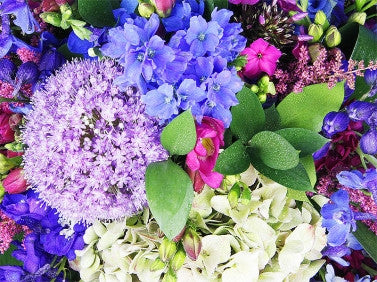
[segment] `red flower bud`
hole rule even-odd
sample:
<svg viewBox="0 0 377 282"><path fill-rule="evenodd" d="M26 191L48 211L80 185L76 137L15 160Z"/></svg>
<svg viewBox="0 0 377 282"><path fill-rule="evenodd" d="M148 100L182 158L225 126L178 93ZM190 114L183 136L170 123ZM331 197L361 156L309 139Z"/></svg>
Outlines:
<svg viewBox="0 0 377 282"><path fill-rule="evenodd" d="M21 193L25 191L27 187L27 183L23 175L23 169L21 168L17 168L13 170L12 170L3 181L2 183L5 190L7 192L10 194L16 194Z"/></svg>
<svg viewBox="0 0 377 282"><path fill-rule="evenodd" d="M10 124L10 119L11 115L5 113L1 113L0 116L0 144L4 144L9 143L14 141L14 131L11 129Z"/></svg>

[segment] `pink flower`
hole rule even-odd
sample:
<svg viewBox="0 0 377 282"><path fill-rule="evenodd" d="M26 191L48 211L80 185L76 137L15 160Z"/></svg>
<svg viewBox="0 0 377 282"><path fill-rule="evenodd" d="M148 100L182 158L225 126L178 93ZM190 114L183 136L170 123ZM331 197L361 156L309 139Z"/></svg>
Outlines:
<svg viewBox="0 0 377 282"><path fill-rule="evenodd" d="M224 133L224 126L222 121L208 117L204 117L201 124L196 126L197 140L195 148L187 155L186 162L189 174L194 183L194 191L200 192L204 186L206 184L213 188L218 188L223 180L223 175L217 172L214 172L213 169L216 163L219 153L220 146L224 145L223 137Z"/></svg>
<svg viewBox="0 0 377 282"><path fill-rule="evenodd" d="M14 132L11 127L10 123L10 119L11 115L6 113L1 113L0 116L0 144L4 144L9 143L14 141Z"/></svg>
<svg viewBox="0 0 377 282"><path fill-rule="evenodd" d="M250 45L250 47L244 49L241 53L241 55L246 55L247 59L247 63L242 72L243 75L251 79L256 78L264 72L271 76L274 74L276 68L276 64L278 60L282 54L281 51L274 46L269 44L269 43L261 38L259 38Z"/></svg>
<svg viewBox="0 0 377 282"><path fill-rule="evenodd" d="M27 183L23 175L23 170L22 168L18 168L13 170L6 176L2 183L5 190L7 192L10 194L16 194L21 193L25 191L27 187Z"/></svg>
<svg viewBox="0 0 377 282"><path fill-rule="evenodd" d="M259 0L229 0L230 3L235 4L240 4L253 5L259 2Z"/></svg>
<svg viewBox="0 0 377 282"><path fill-rule="evenodd" d="M175 3L175 0L152 0L152 2L154 5L156 9L157 14L161 16L162 17L166 17L171 14L170 13Z"/></svg>

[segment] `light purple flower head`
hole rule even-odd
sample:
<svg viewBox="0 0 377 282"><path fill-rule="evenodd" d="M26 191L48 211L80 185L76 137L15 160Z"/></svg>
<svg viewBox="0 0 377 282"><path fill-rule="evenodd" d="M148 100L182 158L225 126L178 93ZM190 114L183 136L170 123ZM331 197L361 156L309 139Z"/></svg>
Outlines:
<svg viewBox="0 0 377 282"><path fill-rule="evenodd" d="M135 214L147 205L145 193L144 175L148 163L167 159L168 155L159 142L161 129L156 121L145 114L144 106L140 100L140 93L134 88L130 87L124 93L112 81L123 72L113 61L84 61L76 60L66 64L54 75L49 78L44 89L36 92L32 98L33 110L28 114L23 136L24 143L28 146L24 156L24 164L25 176L33 188L39 193L39 197L52 207L57 209L61 216L73 222L93 223L97 219L103 220L116 219Z"/></svg>

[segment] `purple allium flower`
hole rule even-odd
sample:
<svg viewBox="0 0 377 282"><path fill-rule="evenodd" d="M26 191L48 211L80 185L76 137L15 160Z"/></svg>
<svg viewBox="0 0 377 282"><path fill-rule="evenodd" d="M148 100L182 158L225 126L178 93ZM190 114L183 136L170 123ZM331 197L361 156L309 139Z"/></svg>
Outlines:
<svg viewBox="0 0 377 282"><path fill-rule="evenodd" d="M146 168L149 163L166 159L168 155L159 142L160 128L155 120L146 115L144 107L140 100L140 95L135 88L130 87L123 93L113 82L122 72L121 68L116 67L113 61L82 61L76 60L66 64L54 75L49 78L44 89L36 92L32 97L33 111L28 114L23 136L24 143L28 146L24 156L25 177L34 189L39 192L39 197L52 207L57 209L61 217L73 222L93 223L97 219L101 220L116 219L135 214L147 205L144 178Z"/></svg>

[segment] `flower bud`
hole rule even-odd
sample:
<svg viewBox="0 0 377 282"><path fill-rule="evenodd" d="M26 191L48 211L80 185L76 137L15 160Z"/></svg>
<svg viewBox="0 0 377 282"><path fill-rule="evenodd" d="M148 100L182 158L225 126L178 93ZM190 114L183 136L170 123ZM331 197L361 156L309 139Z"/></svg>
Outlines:
<svg viewBox="0 0 377 282"><path fill-rule="evenodd" d="M8 172L11 169L15 167L20 165L22 161L22 157L18 156L19 157L8 158L6 157L2 154L0 154L0 174L4 174Z"/></svg>
<svg viewBox="0 0 377 282"><path fill-rule="evenodd" d="M198 257L200 253L202 246L201 238L199 236L196 231L195 231L191 228L187 228L182 240L182 243L185 251L187 255L190 259L195 261Z"/></svg>
<svg viewBox="0 0 377 282"><path fill-rule="evenodd" d="M165 266L165 264L161 259L157 258L152 264L150 268L150 271L155 271L162 270Z"/></svg>
<svg viewBox="0 0 377 282"><path fill-rule="evenodd" d="M148 18L155 12L155 9L151 4L143 2L138 5L138 10L139 14L143 17Z"/></svg>
<svg viewBox="0 0 377 282"><path fill-rule="evenodd" d="M184 263L186 258L186 254L183 248L181 247L180 247L174 256L171 262L171 266L174 271L178 271L182 266Z"/></svg>
<svg viewBox="0 0 377 282"><path fill-rule="evenodd" d="M362 12L356 12L354 13L349 17L348 22L355 22L361 25L364 25L366 20L366 15L367 17L366 13Z"/></svg>
<svg viewBox="0 0 377 282"><path fill-rule="evenodd" d="M330 27L327 31L325 37L325 41L328 47L332 48L340 44L341 40L341 35L337 28L334 26L330 26Z"/></svg>
<svg viewBox="0 0 377 282"><path fill-rule="evenodd" d="M0 181L0 204L2 201L3 197L5 193L4 187L2 185Z"/></svg>
<svg viewBox="0 0 377 282"><path fill-rule="evenodd" d="M312 42L318 42L322 36L323 34L323 30L322 26L321 26L317 24L310 24L310 25L308 29L308 34L313 37Z"/></svg>
<svg viewBox="0 0 377 282"><path fill-rule="evenodd" d="M251 90L252 92L257 93L259 92L259 87L258 86L254 84L254 85L251 86Z"/></svg>
<svg viewBox="0 0 377 282"><path fill-rule="evenodd" d="M45 22L50 24L54 26L60 27L60 25L62 20L61 15L60 13L52 12L45 12L41 14L40 13L40 18Z"/></svg>
<svg viewBox="0 0 377 282"><path fill-rule="evenodd" d="M162 242L158 249L161 260L165 262L171 259L175 253L177 249L176 244L165 237Z"/></svg>
<svg viewBox="0 0 377 282"><path fill-rule="evenodd" d="M240 196L240 187L237 183L233 185L233 186L229 192L227 197L231 208L235 208L238 204L238 200Z"/></svg>
<svg viewBox="0 0 377 282"><path fill-rule="evenodd" d="M62 19L64 20L68 20L72 15L72 11L71 7L67 4L65 4L60 6L60 11L62 15Z"/></svg>
<svg viewBox="0 0 377 282"><path fill-rule="evenodd" d="M265 94L259 94L258 97L259 101L262 103L266 102L267 98L267 95Z"/></svg>
<svg viewBox="0 0 377 282"><path fill-rule="evenodd" d="M156 13L161 17L168 17L170 14L173 7L175 3L175 0L151 0L152 3L156 9Z"/></svg>
<svg viewBox="0 0 377 282"><path fill-rule="evenodd" d="M307 16L308 16L308 13L306 12L299 12L295 14L290 18L295 22L297 22L303 19Z"/></svg>
<svg viewBox="0 0 377 282"><path fill-rule="evenodd" d="M319 10L316 14L315 16L314 23L322 26L323 30L325 30L329 27L329 23L325 14L322 10Z"/></svg>
<svg viewBox="0 0 377 282"><path fill-rule="evenodd" d="M12 194L17 194L22 193L26 191L27 185L27 183L24 177L24 173L22 168L16 168L10 172L2 182L4 188L7 193Z"/></svg>
<svg viewBox="0 0 377 282"><path fill-rule="evenodd" d="M245 185L244 184L243 190L240 197L241 202L243 205L247 205L251 199L251 192L249 188Z"/></svg>
<svg viewBox="0 0 377 282"><path fill-rule="evenodd" d="M170 268L168 272L164 274L162 281L163 282L176 282L177 280L177 278L175 272L171 269Z"/></svg>
<svg viewBox="0 0 377 282"><path fill-rule="evenodd" d="M372 155L377 154L377 130L370 130L360 138L360 147L363 153Z"/></svg>

